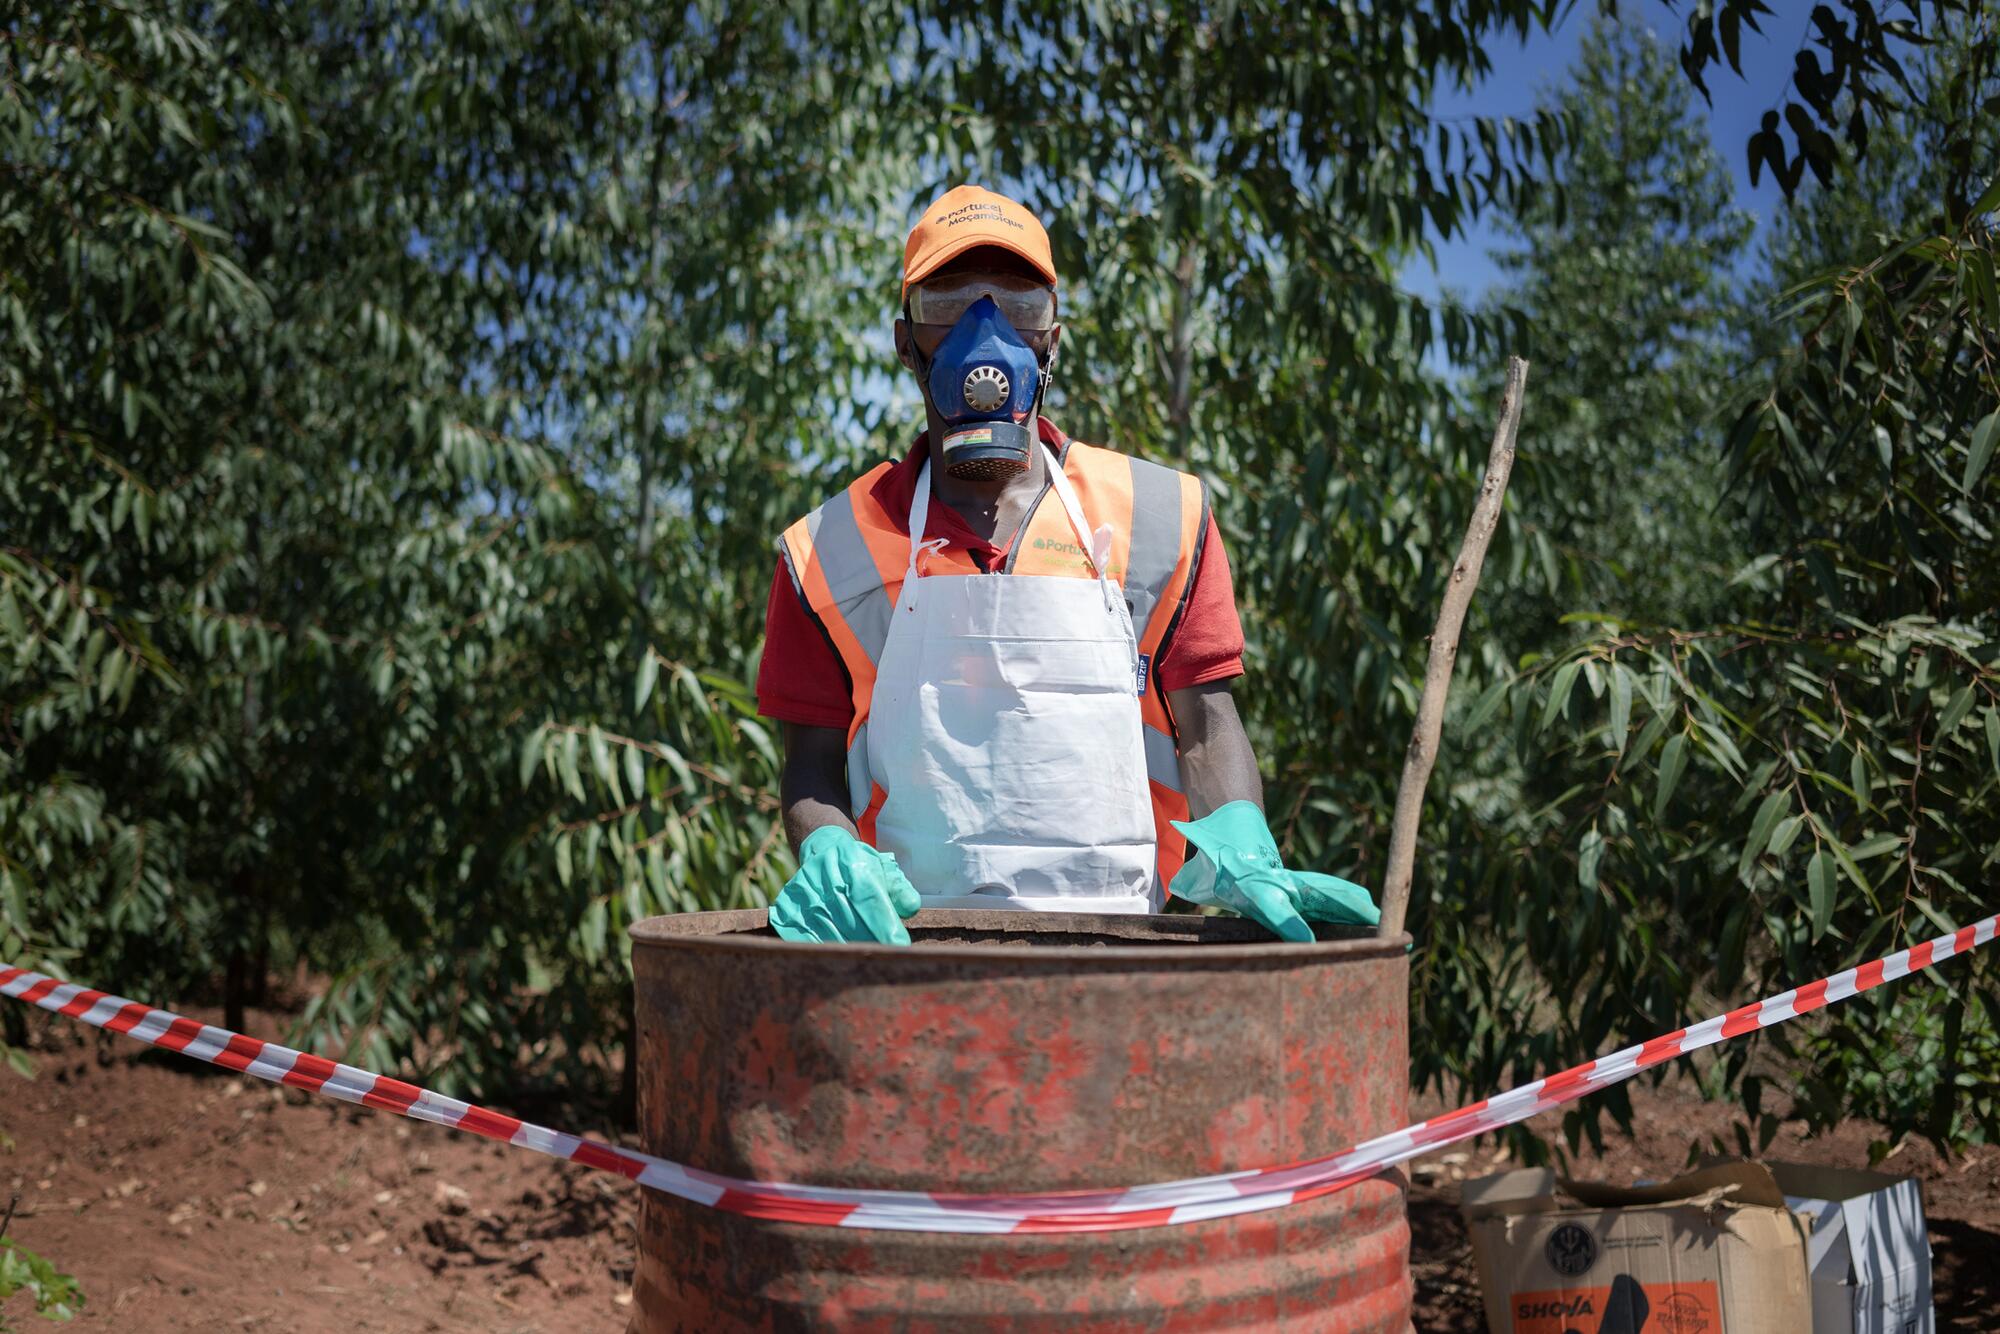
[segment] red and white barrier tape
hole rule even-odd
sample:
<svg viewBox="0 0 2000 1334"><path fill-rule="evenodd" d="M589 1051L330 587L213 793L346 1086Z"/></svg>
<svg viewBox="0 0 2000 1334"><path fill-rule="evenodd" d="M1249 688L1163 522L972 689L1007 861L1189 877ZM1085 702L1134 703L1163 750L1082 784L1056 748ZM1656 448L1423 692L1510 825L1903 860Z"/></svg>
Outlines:
<svg viewBox="0 0 2000 1334"><path fill-rule="evenodd" d="M1178 1224L1278 1208L1342 1189L1427 1151L1497 1129L1625 1080L1640 1071L1683 1054L1795 1018L1986 944L2000 931L2000 913L1953 933L1614 1053L1332 1155L1292 1164L1137 1187L1015 1195L969 1195L819 1187L735 1179L535 1125L390 1078L248 1037L27 970L0 966L0 994L169 1050L257 1077L476 1134L620 1175L681 1198L749 1217L832 1226L945 1233L1109 1231Z"/></svg>

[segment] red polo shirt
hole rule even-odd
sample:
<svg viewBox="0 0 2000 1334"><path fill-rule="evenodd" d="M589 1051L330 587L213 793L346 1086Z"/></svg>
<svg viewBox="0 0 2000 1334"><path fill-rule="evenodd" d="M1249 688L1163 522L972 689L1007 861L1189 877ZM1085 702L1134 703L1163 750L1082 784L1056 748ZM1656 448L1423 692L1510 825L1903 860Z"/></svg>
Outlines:
<svg viewBox="0 0 2000 1334"><path fill-rule="evenodd" d="M849 679L829 638L779 560L767 604L766 641L757 680L758 713L783 722L846 729L853 715ZM1228 562L1216 525L1210 522L1182 619L1153 668L1163 689L1169 691L1241 676L1244 642ZM954 508L935 500L928 513L925 536L964 550L981 569L999 569L1008 553L974 534ZM907 457L877 480L871 495L906 533L920 462L928 450L927 434L920 434ZM1045 419L1039 419L1041 440L1052 452L1059 451L1067 437Z"/></svg>

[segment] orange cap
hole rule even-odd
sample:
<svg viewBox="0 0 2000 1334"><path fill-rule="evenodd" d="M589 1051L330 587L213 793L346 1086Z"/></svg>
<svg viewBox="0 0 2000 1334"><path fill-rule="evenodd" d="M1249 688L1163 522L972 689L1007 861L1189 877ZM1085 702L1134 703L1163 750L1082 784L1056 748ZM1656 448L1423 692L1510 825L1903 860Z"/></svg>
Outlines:
<svg viewBox="0 0 2000 1334"><path fill-rule="evenodd" d="M1048 235L1039 220L1022 204L977 186L965 185L951 189L924 211L906 240L903 289L923 279L963 252L979 246L996 246L1019 256L1041 273L1053 287L1057 282Z"/></svg>

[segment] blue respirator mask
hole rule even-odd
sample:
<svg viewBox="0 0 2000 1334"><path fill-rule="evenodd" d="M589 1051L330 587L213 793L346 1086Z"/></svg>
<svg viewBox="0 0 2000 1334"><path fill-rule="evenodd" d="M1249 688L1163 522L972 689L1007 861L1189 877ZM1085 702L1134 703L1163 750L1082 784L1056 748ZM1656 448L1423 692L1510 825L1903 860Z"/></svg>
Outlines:
<svg viewBox="0 0 2000 1334"><path fill-rule="evenodd" d="M918 367L932 404L945 425L940 451L947 474L961 478L995 480L1027 469L1036 437L1030 421L1037 411L1051 373L990 294L981 296L964 309L926 364L919 352Z"/></svg>

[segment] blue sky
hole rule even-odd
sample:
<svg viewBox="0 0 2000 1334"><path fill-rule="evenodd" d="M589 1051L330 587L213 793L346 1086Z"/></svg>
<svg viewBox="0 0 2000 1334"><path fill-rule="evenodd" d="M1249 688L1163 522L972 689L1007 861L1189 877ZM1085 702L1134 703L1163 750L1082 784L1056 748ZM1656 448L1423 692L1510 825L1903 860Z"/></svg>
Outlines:
<svg viewBox="0 0 2000 1334"><path fill-rule="evenodd" d="M1787 89L1792 62L1809 19L1811 5L1777 0L1774 14L1763 17L1762 35L1744 29L1741 42L1742 77L1724 64L1713 65L1704 76L1714 100L1706 107L1696 95L1696 110L1707 118L1716 144L1736 183L1736 202L1757 217L1760 228L1784 206L1781 192L1767 173L1760 187L1751 188L1744 146L1766 111L1773 108ZM1537 33L1523 45L1502 39L1488 47L1494 72L1472 90L1443 89L1434 103L1437 116L1520 115L1531 112L1539 96L1559 88L1598 7L1592 0L1578 0L1552 33ZM1500 276L1488 253L1502 240L1483 219L1465 236L1437 246L1437 269L1417 260L1405 268L1401 282L1410 291L1432 298L1447 288L1463 298L1476 298ZM1684 22L1658 0L1629 0L1621 7L1625 22L1649 26L1672 51L1679 48Z"/></svg>

